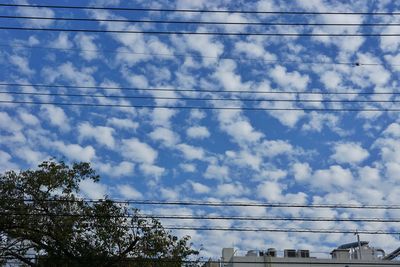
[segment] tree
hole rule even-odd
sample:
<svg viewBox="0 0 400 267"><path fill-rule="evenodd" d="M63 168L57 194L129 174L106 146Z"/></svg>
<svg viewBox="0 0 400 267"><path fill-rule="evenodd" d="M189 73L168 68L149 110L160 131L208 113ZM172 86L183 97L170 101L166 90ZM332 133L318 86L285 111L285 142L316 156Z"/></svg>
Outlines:
<svg viewBox="0 0 400 267"><path fill-rule="evenodd" d="M19 172L9 171L0 175L0 258L16 260L28 266L182 266L185 260L199 253L190 247L188 235L180 239L164 229L158 220L144 217L140 215L139 210L117 203L107 198L101 201L89 201L79 197L79 183L88 178L98 183L99 177L91 167L89 163L76 163L69 167L66 163L50 160L40 164L36 170L28 170Z"/></svg>

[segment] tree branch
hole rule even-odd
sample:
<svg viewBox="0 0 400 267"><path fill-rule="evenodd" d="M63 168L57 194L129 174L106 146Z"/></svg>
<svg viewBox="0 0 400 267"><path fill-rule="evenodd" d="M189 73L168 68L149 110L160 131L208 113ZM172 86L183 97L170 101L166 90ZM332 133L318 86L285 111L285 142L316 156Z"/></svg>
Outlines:
<svg viewBox="0 0 400 267"><path fill-rule="evenodd" d="M37 265L26 258L16 253L12 252L6 252L5 255L7 255L11 256L28 265L34 267L38 266Z"/></svg>
<svg viewBox="0 0 400 267"><path fill-rule="evenodd" d="M110 259L105 265L102 266L106 267L110 267L113 266L121 261L136 245L140 238L135 238L130 244L123 252L119 254L115 260L115 261Z"/></svg>

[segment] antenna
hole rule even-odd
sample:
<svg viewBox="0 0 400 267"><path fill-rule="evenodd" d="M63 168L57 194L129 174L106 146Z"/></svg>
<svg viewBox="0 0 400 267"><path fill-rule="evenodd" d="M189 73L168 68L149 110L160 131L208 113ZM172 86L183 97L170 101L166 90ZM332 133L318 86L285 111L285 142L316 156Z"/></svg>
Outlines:
<svg viewBox="0 0 400 267"><path fill-rule="evenodd" d="M355 233L356 237L357 235L357 240L359 249L358 253L360 261L362 259L361 246L360 236L358 232L358 230L356 230Z"/></svg>

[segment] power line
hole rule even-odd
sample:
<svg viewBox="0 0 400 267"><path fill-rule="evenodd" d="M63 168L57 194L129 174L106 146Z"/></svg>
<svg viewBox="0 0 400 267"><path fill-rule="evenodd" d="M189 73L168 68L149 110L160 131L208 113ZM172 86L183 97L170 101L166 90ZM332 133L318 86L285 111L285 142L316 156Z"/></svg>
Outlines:
<svg viewBox="0 0 400 267"><path fill-rule="evenodd" d="M91 29L84 29L50 28L21 27L7 27L1 26L0 30L8 30L31 31L70 32L110 33L117 34L142 34L165 35L205 35L228 36L271 36L304 37L399 37L400 33L297 33L259 32L205 32L183 31L156 31L134 30L113 30Z"/></svg>
<svg viewBox="0 0 400 267"><path fill-rule="evenodd" d="M0 86L14 86L27 87L50 88L59 88L82 89L98 89L105 90L138 91L156 91L179 92L187 92L210 93L223 93L258 94L288 94L311 95L400 95L400 92L331 92L289 91L262 91L234 90L219 90L197 89L190 89L168 88L151 88L129 87L98 86L80 86L70 85L48 84L33 84L11 83L4 83L0 82Z"/></svg>
<svg viewBox="0 0 400 267"><path fill-rule="evenodd" d="M237 25L260 26L327 26L364 27L395 27L400 26L400 23L309 23L287 22L243 22L225 21L227 22L219 21L199 21L165 20L135 19L109 19L87 18L58 17L49 17L27 16L22 16L0 15L0 18L5 19L27 19L42 20L65 21L76 21L99 22L111 22L138 23L166 24L183 24L187 25L189 24L212 25Z"/></svg>
<svg viewBox="0 0 400 267"><path fill-rule="evenodd" d="M77 202L100 203L106 201L112 201L113 203L120 204L155 205L169 205L192 206L226 207L255 207L278 208L318 208L341 209L368 209L391 210L396 210L400 209L400 205L389 205L379 204L375 205L367 204L315 204L289 203L279 203L257 202L228 202L206 201L178 201L156 200L130 200L108 199L84 199L86 198L78 199L33 199L25 198L27 199L13 198L3 198L2 201L13 201L36 202L61 202L72 203Z"/></svg>
<svg viewBox="0 0 400 267"><path fill-rule="evenodd" d="M312 222L355 222L378 223L387 223L400 222L400 218L386 218L339 218L317 217L270 217L260 216L256 217L248 216L220 216L198 215L177 215L143 214L135 214L113 215L96 215L72 213L32 213L10 212L0 212L1 215L6 216L34 216L65 217L84 217L107 218L129 218L133 217L144 218L165 219L184 220L206 220L249 221L289 221Z"/></svg>
<svg viewBox="0 0 400 267"><path fill-rule="evenodd" d="M212 231L235 232L259 232L282 233L302 233L325 234L353 234L356 232L360 234L373 235L396 235L400 234L400 232L396 231L382 230L367 230L335 229L319 229L297 228L277 228L255 227L228 227L210 226L212 227L204 226L192 226L170 225L166 225L161 228L168 230L176 230L183 231L181 230L200 231ZM98 224L94 223L94 226L101 227L107 226L104 224ZM116 226L122 228L127 227L126 225L120 225Z"/></svg>
<svg viewBox="0 0 400 267"><path fill-rule="evenodd" d="M241 227L209 226L196 226L168 225L161 227L166 230L183 230L206 231L213 231L236 232L270 232L293 233L308 233L331 234L335 234L339 233L344 234L353 234L356 232L360 234L381 235L392 235L399 234L400 232L384 230L366 230L334 229L319 229L297 228L279 228L257 227ZM93 225L103 228L104 224L95 224ZM90 216L96 218L102 218L104 217L98 216ZM126 225L119 225L119 227L126 227ZM50 217L52 215L47 215ZM10 227L13 228L13 226Z"/></svg>
<svg viewBox="0 0 400 267"><path fill-rule="evenodd" d="M341 103L345 104L352 103L352 104L357 103L400 103L400 100L342 100L322 99L318 100L312 99L270 99L230 98L216 98L208 97L210 98L194 97L171 97L149 96L129 96L107 95L81 94L52 93L26 92L0 91L0 94L19 95L45 96L66 97L79 97L102 98L127 99L137 99L160 100L173 100L196 101L232 101L255 102L292 102L299 103L303 102L308 103Z"/></svg>
<svg viewBox="0 0 400 267"><path fill-rule="evenodd" d="M218 10L196 9L182 9L160 8L143 8L121 7L107 7L85 6L58 5L39 5L21 4L17 4L1 3L0 6L18 7L41 8L68 9L96 10L126 11L131 11L154 12L152 11L161 12L172 12L195 13L227 13L250 14L257 14L298 15L369 15L373 16L376 15L383 16L388 15L393 16L400 15L400 12L342 12L330 11L324 12L302 11L271 11L249 10L226 10L222 9Z"/></svg>
<svg viewBox="0 0 400 267"><path fill-rule="evenodd" d="M354 112L399 112L400 108L294 108L264 107L249 107L229 106L225 107L199 106L187 106L189 105L182 106L160 105L150 105L128 104L106 104L84 103L58 102L44 102L24 101L4 100L0 100L0 104L14 104L37 105L45 105L68 106L95 107L99 107L132 108L138 108L161 109L187 109L214 110L233 110L256 111L309 111L332 112L347 112L345 111Z"/></svg>
<svg viewBox="0 0 400 267"><path fill-rule="evenodd" d="M204 227L182 226L165 226L164 229L169 230L183 230L206 231L219 231L242 232L273 232L296 233L308 233L329 234L333 234L337 233L346 234L353 234L357 231L353 230L341 229L308 229L286 228L255 228L239 227L241 228L235 227ZM395 231L377 230L357 230L358 234L379 235L396 235L400 233Z"/></svg>
<svg viewBox="0 0 400 267"><path fill-rule="evenodd" d="M305 64L332 65L337 65L362 66L380 66L385 64L379 63L355 62L338 62L316 61L304 61L282 60L272 60L256 58L242 58L238 57L218 56L220 57L198 55L192 54L177 54L155 53L136 52L130 51L104 50L100 49L93 50L89 49L66 48L62 48L42 46L34 46L11 44L13 45L0 43L0 46L7 47L21 48L34 49L39 49L69 51L89 52L98 53L128 54L139 55L157 56L166 57L190 57L194 58L215 59L221 60L226 59L240 61L264 62L267 63L282 63ZM392 66L400 66L400 65L396 64L392 64Z"/></svg>

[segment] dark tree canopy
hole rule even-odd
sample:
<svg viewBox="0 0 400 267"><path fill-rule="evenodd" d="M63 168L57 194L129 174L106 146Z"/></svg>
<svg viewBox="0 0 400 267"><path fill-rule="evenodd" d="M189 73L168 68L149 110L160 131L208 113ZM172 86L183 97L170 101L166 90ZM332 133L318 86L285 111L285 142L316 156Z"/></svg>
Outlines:
<svg viewBox="0 0 400 267"><path fill-rule="evenodd" d="M41 163L37 169L18 172L10 171L0 175L0 263L6 259L11 259L24 265L33 266L182 266L185 259L199 253L190 247L188 235L180 239L164 229L159 221L155 219L144 218L136 209L116 203L109 199L98 202L90 202L79 197L79 184L82 180L89 179L97 182L99 177L88 163L76 163L70 166L64 163L51 160Z"/></svg>

